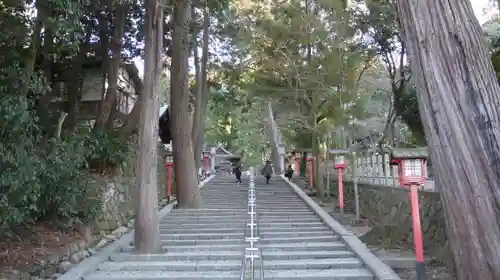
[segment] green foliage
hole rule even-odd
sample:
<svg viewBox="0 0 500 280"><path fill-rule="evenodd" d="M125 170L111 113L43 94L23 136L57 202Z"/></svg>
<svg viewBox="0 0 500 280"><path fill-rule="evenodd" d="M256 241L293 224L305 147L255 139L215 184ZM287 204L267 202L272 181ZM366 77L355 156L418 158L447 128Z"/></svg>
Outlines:
<svg viewBox="0 0 500 280"><path fill-rule="evenodd" d="M412 133L412 135L416 142L420 142L419 144L425 143L425 136L421 119L419 111L417 96L417 91L415 87L407 87L402 93L397 95L394 101L394 106L397 113L408 127Z"/></svg>
<svg viewBox="0 0 500 280"><path fill-rule="evenodd" d="M39 172L40 196L37 202L38 216L34 216L33 218L51 217L69 219L75 218L82 219L91 219L97 215L100 208L100 199L98 195L98 186L89 184L89 174L86 169L87 162L83 156L86 152L86 148L81 141L64 142L60 142L52 138L48 144L48 149L41 164Z"/></svg>
<svg viewBox="0 0 500 280"><path fill-rule="evenodd" d="M37 72L32 73L28 72L16 63L18 54L14 51L3 52L0 61L0 166L3 170L0 174L0 235L8 234L11 228L18 225L31 223L40 219L55 218L73 222L93 219L98 213L101 207L99 186L90 184L90 175L88 167L93 165L110 167L120 165L126 157L125 153L131 152L130 145L113 133L77 134L67 138L62 141L43 132L34 101L36 97L45 94L49 88L41 74Z"/></svg>
<svg viewBox="0 0 500 280"><path fill-rule="evenodd" d="M94 170L100 173L111 171L115 168L126 163L128 158L133 151L133 147L131 143L123 139L117 132L111 131L98 130L91 133L92 134L85 135L84 140L86 159L91 170Z"/></svg>
<svg viewBox="0 0 500 280"><path fill-rule="evenodd" d="M84 221L93 219L99 212L101 203L99 185L90 184L89 166L101 172L123 164L132 151L130 143L121 139L117 134L111 133L98 132L91 134L76 135L63 141L50 137L42 146L41 137L37 137L37 124L29 110L23 107L21 98L17 96L5 95L0 98L0 114L4 117L1 123L0 142L0 165L3 171L0 175L0 234L15 225L30 223L40 219L49 217L73 221L79 220Z"/></svg>

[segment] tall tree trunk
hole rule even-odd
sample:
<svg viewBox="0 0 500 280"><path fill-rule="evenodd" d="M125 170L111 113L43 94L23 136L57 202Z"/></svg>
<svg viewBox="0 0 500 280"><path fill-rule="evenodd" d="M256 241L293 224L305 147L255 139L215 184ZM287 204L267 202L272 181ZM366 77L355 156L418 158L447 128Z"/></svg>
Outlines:
<svg viewBox="0 0 500 280"><path fill-rule="evenodd" d="M106 92L106 85L109 60L109 56L108 52L109 48L109 34L108 36L109 28L109 22L106 16L105 11L99 11L97 16L99 24L99 34L101 62L101 101L105 100ZM100 102L98 110L98 116L102 114L103 109L105 102Z"/></svg>
<svg viewBox="0 0 500 280"><path fill-rule="evenodd" d="M110 49L113 56L109 59L108 70L108 87L105 98L102 102L101 111L96 121L95 128L100 129L104 128L109 122L110 117L114 117L112 112L115 108L118 91L118 77L121 61L121 51L123 43L124 30L125 18L129 7L125 4L120 4L117 8L113 35L110 42Z"/></svg>
<svg viewBox="0 0 500 280"><path fill-rule="evenodd" d="M85 37L82 41L80 45L80 51L77 57L73 58L70 81L68 82L70 83L67 88L66 95L68 98L68 114L65 118L64 126L63 127L66 133L67 134L71 134L74 130L76 125L82 98L82 90L84 78L83 64L87 56L87 52L90 46L90 41L92 33L92 24L89 22L87 22L85 33Z"/></svg>
<svg viewBox="0 0 500 280"><path fill-rule="evenodd" d="M272 107L272 103L269 101L267 105L268 132L268 134L270 136L271 152L271 157L270 159L273 164L275 174L282 174L283 170L281 170L279 151L279 143L280 145L279 138L280 138L276 123L274 117Z"/></svg>
<svg viewBox="0 0 500 280"><path fill-rule="evenodd" d="M320 140L318 131L317 122L317 114L313 114L314 118L312 120L312 155L314 159L313 166L313 183L314 187L318 192L318 196L322 199L325 195L325 191L324 184L321 171L320 173L321 159Z"/></svg>
<svg viewBox="0 0 500 280"><path fill-rule="evenodd" d="M133 109L132 110L129 115L125 118L123 126L120 129L120 133L121 137L125 139L128 138L134 134L137 130L139 120L140 116L141 101L140 98L139 98L134 105ZM142 94L142 90L138 95Z"/></svg>
<svg viewBox="0 0 500 280"><path fill-rule="evenodd" d="M194 61L195 75L195 106L192 127L193 154L197 172L200 168L201 164L200 157L201 151L198 150L197 147L199 124L201 117L200 113L203 100L202 95L203 94L202 89L203 85L202 84L201 63L199 54L198 49L198 29L196 28L196 32L191 35L192 41L193 57ZM191 22L197 22L197 16L195 7L193 6L191 9Z"/></svg>
<svg viewBox="0 0 500 280"><path fill-rule="evenodd" d="M125 118L123 126L120 129L120 134L124 139L128 138L134 134L137 130L139 120L140 116L141 100L140 98L135 102L134 106L128 116ZM143 90L143 84L139 83L134 85L134 89L137 95L141 97ZM162 70L163 66L160 60L156 61L159 63L158 69ZM154 90L157 91L161 90L159 84L155 84L160 88ZM159 92L158 94L164 94ZM161 81L161 75L160 78Z"/></svg>
<svg viewBox="0 0 500 280"><path fill-rule="evenodd" d="M53 44L54 38L54 32L51 27L45 26L44 35L43 45L42 50L43 57L42 68L45 76L48 82L52 85L53 75L52 70L54 62L52 57L54 42ZM52 94L46 93L47 95L51 95Z"/></svg>
<svg viewBox="0 0 500 280"><path fill-rule="evenodd" d="M31 37L31 41L29 49L29 53L27 58L25 62L25 68L29 73L34 71L37 55L42 42L41 33L47 4L47 0L37 0L35 3L35 7L38 12L34 22L33 29L33 33Z"/></svg>
<svg viewBox="0 0 500 280"><path fill-rule="evenodd" d="M175 2L174 6L172 42L171 89L171 120L173 157L175 166L175 182L178 192L178 198L179 206L185 208L198 208L201 203L201 197L197 183L197 175L193 154L193 144L191 136L189 105L188 65L189 43L188 35L190 22L189 17L190 12L189 5L189 1L180 0Z"/></svg>
<svg viewBox="0 0 500 280"><path fill-rule="evenodd" d="M469 1L423 0L398 0L397 4L413 74L416 78L419 95L419 106L435 172L436 182L440 187L442 200L445 211L446 223L455 263L457 280L479 279L484 280L497 280L500 275L500 225L497 221L500 214L500 190L498 186L500 179L500 90L483 37L481 29Z"/></svg>
<svg viewBox="0 0 500 280"><path fill-rule="evenodd" d="M203 33L202 56L200 67L197 79L197 91L196 106L192 129L194 150L194 157L196 165L196 170L199 170L201 164L200 157L201 155L204 137L205 121L206 110L209 97L209 92L207 80L207 68L209 51L208 53L209 39L209 26L210 24L209 11L207 6L205 5L203 15ZM198 54L197 49L195 49L195 54Z"/></svg>
<svg viewBox="0 0 500 280"><path fill-rule="evenodd" d="M163 37L163 7L158 0L146 0L146 7L145 32L145 54L144 77L144 90L140 96L141 100L140 120L137 162L136 171L137 169L136 186L138 201L136 212L135 233L135 250L139 253L155 253L161 251L160 237L159 232L159 223L157 215L158 206L157 187L158 182L157 169L157 148L159 108L159 99L155 88L155 84L158 80L158 61L160 57L158 44L163 44L158 39L160 33Z"/></svg>

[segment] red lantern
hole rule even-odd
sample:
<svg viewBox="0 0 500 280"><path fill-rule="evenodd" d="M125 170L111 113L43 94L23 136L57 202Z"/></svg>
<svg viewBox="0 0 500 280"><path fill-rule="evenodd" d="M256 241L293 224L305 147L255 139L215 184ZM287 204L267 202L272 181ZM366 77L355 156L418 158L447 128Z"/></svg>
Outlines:
<svg viewBox="0 0 500 280"><path fill-rule="evenodd" d="M425 270L423 246L419 208L418 188L424 184L426 180L426 174L425 170L426 166L427 151L423 149L393 149L391 153L391 163L397 163L398 167L399 183L409 189L411 208L413 227L413 233L416 261L416 265L417 279L425 279Z"/></svg>
<svg viewBox="0 0 500 280"><path fill-rule="evenodd" d="M398 166L399 180L401 185L409 187L413 185L419 185L419 186L424 184L426 180L425 175L425 159L421 158L406 158L401 160L400 158Z"/></svg>
<svg viewBox="0 0 500 280"><path fill-rule="evenodd" d="M204 175L207 176L208 176L209 171L210 157L210 152L206 151L203 151L203 155L204 171Z"/></svg>
<svg viewBox="0 0 500 280"><path fill-rule="evenodd" d="M334 168L339 169L343 169L347 168L347 161L345 155L336 155L335 158L334 164Z"/></svg>

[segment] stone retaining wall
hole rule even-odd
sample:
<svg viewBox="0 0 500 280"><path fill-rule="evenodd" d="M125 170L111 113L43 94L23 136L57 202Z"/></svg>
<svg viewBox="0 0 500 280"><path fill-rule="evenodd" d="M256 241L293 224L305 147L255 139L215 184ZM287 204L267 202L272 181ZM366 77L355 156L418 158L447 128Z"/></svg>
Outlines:
<svg viewBox="0 0 500 280"><path fill-rule="evenodd" d="M363 240L370 244L382 244L388 247L413 249L412 226L411 211L408 191L404 189L391 187L371 185L359 184L360 212L362 217L366 219L373 228L371 232L364 236ZM420 192L420 211L425 254L436 260L448 265L452 264L450 252L448 245L443 211L439 193L433 192ZM355 209L353 186L351 183L344 183L346 195L345 196L346 208ZM336 182L332 185L336 187Z"/></svg>

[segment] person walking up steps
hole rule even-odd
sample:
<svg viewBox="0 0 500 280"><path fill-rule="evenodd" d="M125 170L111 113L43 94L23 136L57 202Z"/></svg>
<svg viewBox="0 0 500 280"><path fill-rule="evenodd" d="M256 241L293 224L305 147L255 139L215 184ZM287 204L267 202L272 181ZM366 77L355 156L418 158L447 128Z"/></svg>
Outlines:
<svg viewBox="0 0 500 280"><path fill-rule="evenodd" d="M236 163L234 168L233 169L233 173L236 177L237 181L236 182L237 184L241 184L242 183L241 178L242 173L241 168L241 163L237 162L239 163Z"/></svg>
<svg viewBox="0 0 500 280"><path fill-rule="evenodd" d="M285 177L289 179L290 180L292 179L294 171L291 164L290 165L289 164L285 173Z"/></svg>
<svg viewBox="0 0 500 280"><path fill-rule="evenodd" d="M273 171L271 163L269 160L267 160L262 170L262 173L266 179L266 184L269 184L270 179L272 175Z"/></svg>

